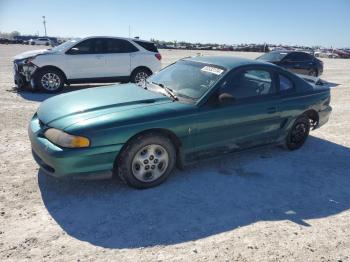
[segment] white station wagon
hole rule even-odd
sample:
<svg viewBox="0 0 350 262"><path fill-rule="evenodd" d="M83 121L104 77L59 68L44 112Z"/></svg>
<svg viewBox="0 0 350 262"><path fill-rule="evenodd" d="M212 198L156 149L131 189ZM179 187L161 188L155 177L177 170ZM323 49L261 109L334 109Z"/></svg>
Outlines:
<svg viewBox="0 0 350 262"><path fill-rule="evenodd" d="M161 57L154 43L138 39L111 37L89 37L82 39L76 39L68 41L51 49L28 51L14 57L14 66L15 82L19 88L25 87L29 87L33 89L40 89L45 92L54 93L62 90L64 84L85 83L120 82L143 82L148 76L161 69Z"/></svg>

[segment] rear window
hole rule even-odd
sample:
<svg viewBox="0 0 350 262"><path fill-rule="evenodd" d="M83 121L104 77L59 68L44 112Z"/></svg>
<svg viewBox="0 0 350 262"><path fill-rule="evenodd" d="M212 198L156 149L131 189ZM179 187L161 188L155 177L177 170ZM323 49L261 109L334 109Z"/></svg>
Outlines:
<svg viewBox="0 0 350 262"><path fill-rule="evenodd" d="M150 42L137 41L133 40L133 41L145 49L151 52L159 53L158 52L158 50L154 43Z"/></svg>
<svg viewBox="0 0 350 262"><path fill-rule="evenodd" d="M271 53L267 53L257 58L259 60L261 60L269 62L278 62L282 60L288 53L286 52L269 52Z"/></svg>

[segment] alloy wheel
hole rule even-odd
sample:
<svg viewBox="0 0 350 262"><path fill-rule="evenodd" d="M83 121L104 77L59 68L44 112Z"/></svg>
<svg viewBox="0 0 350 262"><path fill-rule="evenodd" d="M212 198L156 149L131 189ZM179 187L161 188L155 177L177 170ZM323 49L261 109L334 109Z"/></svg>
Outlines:
<svg viewBox="0 0 350 262"><path fill-rule="evenodd" d="M148 77L149 76L146 72L142 71L140 72L138 72L135 77L135 82L138 83L144 83Z"/></svg>
<svg viewBox="0 0 350 262"><path fill-rule="evenodd" d="M41 79L41 83L43 88L50 91L54 91L58 89L60 86L61 82L60 78L57 74L50 72L48 72L43 75Z"/></svg>

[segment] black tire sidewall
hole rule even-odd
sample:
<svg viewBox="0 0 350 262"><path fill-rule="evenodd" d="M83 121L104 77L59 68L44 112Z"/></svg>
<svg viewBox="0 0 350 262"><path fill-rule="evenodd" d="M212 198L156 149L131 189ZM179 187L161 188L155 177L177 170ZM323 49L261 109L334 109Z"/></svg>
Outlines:
<svg viewBox="0 0 350 262"><path fill-rule="evenodd" d="M34 78L35 85L42 91L48 93L57 93L61 91L63 89L64 85L64 78L62 74L59 70L51 69L43 69L38 72ZM57 75L60 79L60 86L55 90L48 90L43 87L41 83L41 78L47 73L53 73Z"/></svg>
<svg viewBox="0 0 350 262"><path fill-rule="evenodd" d="M176 161L176 151L172 141L168 138L162 135L150 133L149 134L141 135L130 141L123 150L120 156L118 157L116 165L117 166L116 171L122 181L126 182L129 186L140 189L144 189L154 187L164 182L169 176L174 168ZM157 179L151 182L147 183L139 180L134 176L132 172L131 165L133 159L135 155L140 149L150 144L157 144L162 146L167 152L169 156L169 161L167 169L163 175Z"/></svg>
<svg viewBox="0 0 350 262"><path fill-rule="evenodd" d="M310 77L311 76L316 77L318 76L317 70L313 69L312 68L309 72Z"/></svg>
<svg viewBox="0 0 350 262"><path fill-rule="evenodd" d="M303 116L298 117L295 121L286 138L286 144L285 142L286 147L290 150L295 150L300 148L306 141L309 135L310 129L310 122L309 118L305 115L301 115ZM297 144L293 143L291 140L291 138L292 132L297 124L300 124L298 123L302 123L306 124L307 128L307 133L305 137L301 143Z"/></svg>

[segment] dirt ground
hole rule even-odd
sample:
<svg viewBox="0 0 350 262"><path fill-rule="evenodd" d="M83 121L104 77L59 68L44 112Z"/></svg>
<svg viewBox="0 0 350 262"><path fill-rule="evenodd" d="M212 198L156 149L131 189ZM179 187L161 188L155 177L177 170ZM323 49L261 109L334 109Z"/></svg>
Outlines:
<svg viewBox="0 0 350 262"><path fill-rule="evenodd" d="M13 45L0 45L0 261L176 261L350 261L350 60L324 59L325 70L322 78L332 83L332 101L333 111L329 124L313 132L302 149L291 152L275 147L237 154L218 160L209 160L190 167L182 171L176 171L168 181L159 187L143 191L131 189L114 181L81 181L57 180L41 173L32 157L27 132L27 124L41 102L50 96L45 94L14 91L11 57L19 53L36 47ZM164 65L183 57L195 54L199 51L189 51L163 50L162 54ZM222 54L256 58L258 53L213 52L203 52L203 54ZM83 87L70 87L66 91L78 89Z"/></svg>

